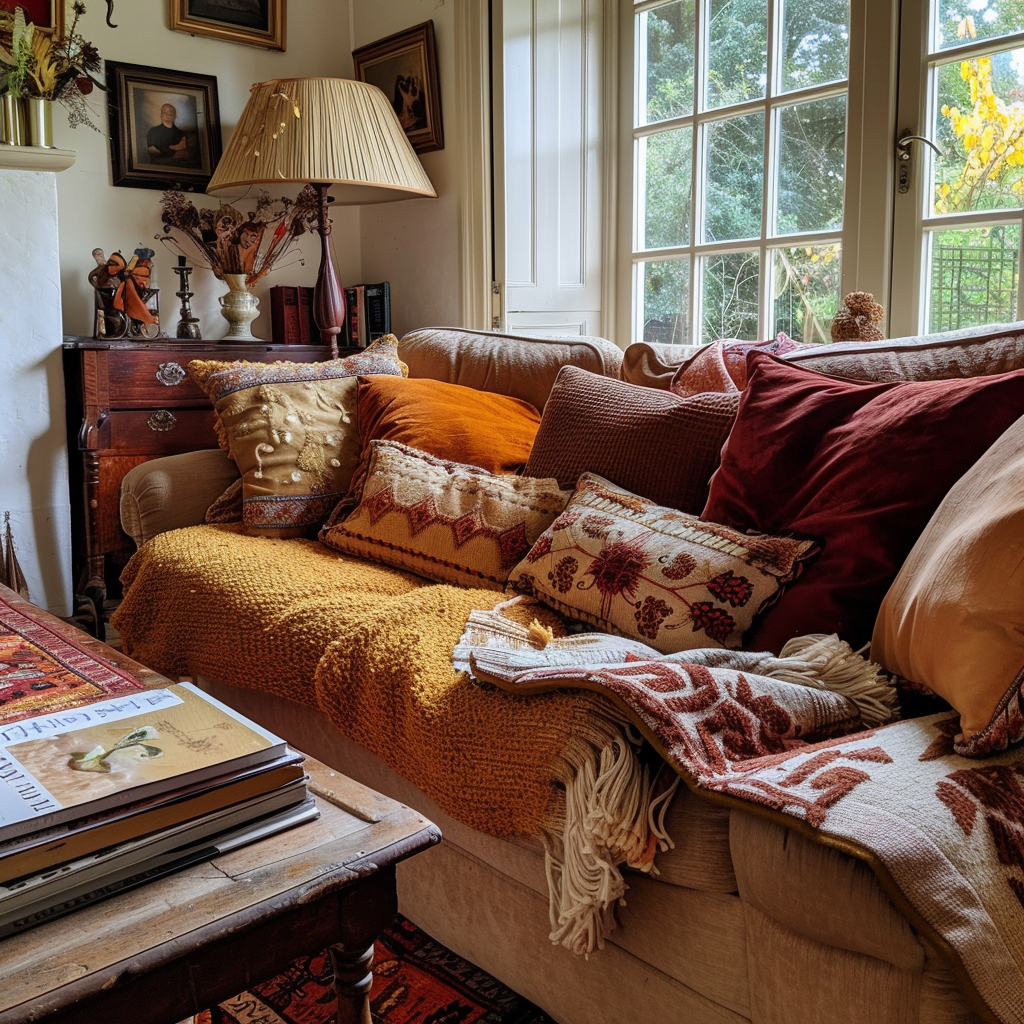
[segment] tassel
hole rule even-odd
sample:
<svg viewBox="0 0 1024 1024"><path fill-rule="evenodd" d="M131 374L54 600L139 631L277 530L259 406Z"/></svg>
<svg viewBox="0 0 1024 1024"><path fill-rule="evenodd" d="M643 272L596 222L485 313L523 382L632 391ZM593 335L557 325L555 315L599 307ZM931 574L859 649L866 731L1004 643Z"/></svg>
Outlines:
<svg viewBox="0 0 1024 1024"><path fill-rule="evenodd" d="M882 726L898 715L897 692L890 677L886 676L881 667L864 656L867 646L856 652L836 635L812 634L791 639L783 647L778 658L768 659L757 671L761 674L795 684L830 690L840 694L856 704L866 727Z"/></svg>
<svg viewBox="0 0 1024 1024"><path fill-rule="evenodd" d="M0 581L10 589L15 591L26 600L30 600L27 582L17 558L15 551L9 511L4 511L4 548L2 564L0 568Z"/></svg>

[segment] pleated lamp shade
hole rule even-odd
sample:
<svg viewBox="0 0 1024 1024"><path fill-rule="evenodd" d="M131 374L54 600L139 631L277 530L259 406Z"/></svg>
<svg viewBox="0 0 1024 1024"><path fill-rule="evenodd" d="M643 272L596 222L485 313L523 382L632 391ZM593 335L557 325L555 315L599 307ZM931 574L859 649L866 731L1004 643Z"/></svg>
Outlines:
<svg viewBox="0 0 1024 1024"><path fill-rule="evenodd" d="M206 190L211 193L270 183L329 183L332 202L342 205L358 205L437 195L385 94L375 86L352 80L332 78L278 79L253 85L248 103Z"/></svg>

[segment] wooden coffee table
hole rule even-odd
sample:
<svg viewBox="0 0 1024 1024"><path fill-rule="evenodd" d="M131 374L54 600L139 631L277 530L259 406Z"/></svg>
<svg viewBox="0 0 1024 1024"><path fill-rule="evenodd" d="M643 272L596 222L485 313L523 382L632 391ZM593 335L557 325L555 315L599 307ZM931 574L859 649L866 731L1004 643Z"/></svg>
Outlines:
<svg viewBox="0 0 1024 1024"><path fill-rule="evenodd" d="M296 957L330 949L339 1001L339 1024L368 1024L373 942L397 914L396 863L440 841L439 829L418 813L307 757L310 786L321 812L319 819L84 908L0 941L0 1024L23 1022L173 1024L278 974ZM124 666L136 666L147 682L166 682L115 651L61 623L68 637ZM20 599L0 586L0 598L16 606Z"/></svg>

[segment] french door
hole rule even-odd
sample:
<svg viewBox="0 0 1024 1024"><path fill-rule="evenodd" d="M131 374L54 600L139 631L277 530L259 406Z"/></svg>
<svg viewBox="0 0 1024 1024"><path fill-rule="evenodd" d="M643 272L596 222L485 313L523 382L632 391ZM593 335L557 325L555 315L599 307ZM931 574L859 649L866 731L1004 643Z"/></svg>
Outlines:
<svg viewBox="0 0 1024 1024"><path fill-rule="evenodd" d="M899 177L895 191L892 294L901 300L890 312L890 334L897 335L952 329L1023 318L1019 285L1024 208L1024 0L965 0L959 3L935 0L902 0L899 100L897 118L898 136L910 137L898 150Z"/></svg>

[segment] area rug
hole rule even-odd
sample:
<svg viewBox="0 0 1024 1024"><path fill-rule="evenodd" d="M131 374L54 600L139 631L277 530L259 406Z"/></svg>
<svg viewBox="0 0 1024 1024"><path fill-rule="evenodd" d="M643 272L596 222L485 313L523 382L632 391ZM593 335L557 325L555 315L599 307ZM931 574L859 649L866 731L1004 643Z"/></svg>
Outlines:
<svg viewBox="0 0 1024 1024"><path fill-rule="evenodd" d="M401 915L390 928L386 929L375 946L371 1008L373 1024L555 1024L542 1010L427 935ZM337 1009L332 987L330 963L326 953L297 959L285 972L194 1017L195 1024L333 1024Z"/></svg>

